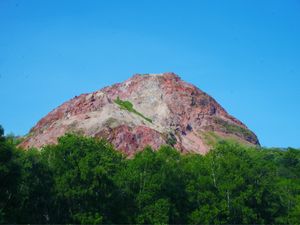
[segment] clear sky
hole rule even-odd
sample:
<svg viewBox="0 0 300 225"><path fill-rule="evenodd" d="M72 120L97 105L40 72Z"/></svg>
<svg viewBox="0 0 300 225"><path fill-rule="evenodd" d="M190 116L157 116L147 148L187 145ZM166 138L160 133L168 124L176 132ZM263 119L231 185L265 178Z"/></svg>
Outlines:
<svg viewBox="0 0 300 225"><path fill-rule="evenodd" d="M214 97L228 112L242 121L257 134L263 146L291 147L300 147L300 0L225 0L190 1L186 0L97 0L93 1L85 0L0 0L0 121L7 133L12 132L19 135L26 134L33 125L50 111L65 101L79 94L94 91L111 84L125 80L135 73L158 73L171 71L180 75L183 80L190 82Z"/></svg>

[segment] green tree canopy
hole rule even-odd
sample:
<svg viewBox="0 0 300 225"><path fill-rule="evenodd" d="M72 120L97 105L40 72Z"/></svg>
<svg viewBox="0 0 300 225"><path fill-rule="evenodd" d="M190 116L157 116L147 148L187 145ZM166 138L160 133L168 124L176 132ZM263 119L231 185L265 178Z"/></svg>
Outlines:
<svg viewBox="0 0 300 225"><path fill-rule="evenodd" d="M207 155L189 154L181 154L175 149L170 146L163 146L155 151L148 147L136 154L133 158L127 159L110 144L106 141L73 134L68 134L58 139L58 144L46 146L41 150L31 149L27 150L19 149L9 137L4 137L4 131L0 128L0 223L67 224L71 223L82 224L236 224L299 224L300 218L300 150L290 148L285 151L278 149L268 149L245 146L229 141L221 141Z"/></svg>

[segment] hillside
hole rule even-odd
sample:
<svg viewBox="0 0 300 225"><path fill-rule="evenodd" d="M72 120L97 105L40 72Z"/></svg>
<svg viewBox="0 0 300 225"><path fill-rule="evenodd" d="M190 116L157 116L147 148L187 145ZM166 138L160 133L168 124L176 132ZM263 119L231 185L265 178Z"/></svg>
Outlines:
<svg viewBox="0 0 300 225"><path fill-rule="evenodd" d="M156 150L162 145L168 144L177 148L182 152L193 152L204 154L209 150L211 146L218 138L233 139L251 145L260 145L256 135L241 122L227 113L213 98L193 85L183 81L175 73L164 73L162 74L139 74L135 75L123 83L118 83L95 92L78 96L64 103L39 121L31 130L21 145L26 148L33 147L40 148L45 145L57 143L57 138L67 133L73 132L82 134L86 136L105 138L117 148L128 155L132 155L149 145Z"/></svg>

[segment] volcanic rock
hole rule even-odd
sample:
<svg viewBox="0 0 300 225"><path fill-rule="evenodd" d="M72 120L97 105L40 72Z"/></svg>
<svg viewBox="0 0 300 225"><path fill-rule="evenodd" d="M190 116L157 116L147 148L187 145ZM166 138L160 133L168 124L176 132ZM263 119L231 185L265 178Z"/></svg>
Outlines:
<svg viewBox="0 0 300 225"><path fill-rule="evenodd" d="M156 149L163 145L169 144L184 152L193 152L203 154L208 152L213 142L219 138L230 138L251 145L260 145L256 135L241 122L227 113L213 98L193 85L183 81L175 73L165 73L161 74L137 74L124 82L113 85L92 93L77 96L61 105L39 121L31 130L21 145L25 148L35 147L40 148L48 144L57 144L57 138L67 133L73 132L93 137L107 139L119 150L131 156L148 145Z"/></svg>

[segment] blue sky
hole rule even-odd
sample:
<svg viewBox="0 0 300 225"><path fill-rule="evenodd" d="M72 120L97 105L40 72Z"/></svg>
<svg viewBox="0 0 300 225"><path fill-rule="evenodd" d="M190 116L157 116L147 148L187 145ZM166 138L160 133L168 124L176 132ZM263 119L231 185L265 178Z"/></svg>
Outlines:
<svg viewBox="0 0 300 225"><path fill-rule="evenodd" d="M65 101L79 94L94 91L111 84L125 80L135 73L158 73L171 71L180 75L182 79L194 84L214 97L228 112L242 121L257 134L263 146L300 147L300 32L300 0L273 0L267 1L255 0L201 1L151 0L127 1L105 0L90 1L58 0L0 0L0 94L1 98L0 121L7 133L11 132L21 135L26 134L33 125L50 111Z"/></svg>

